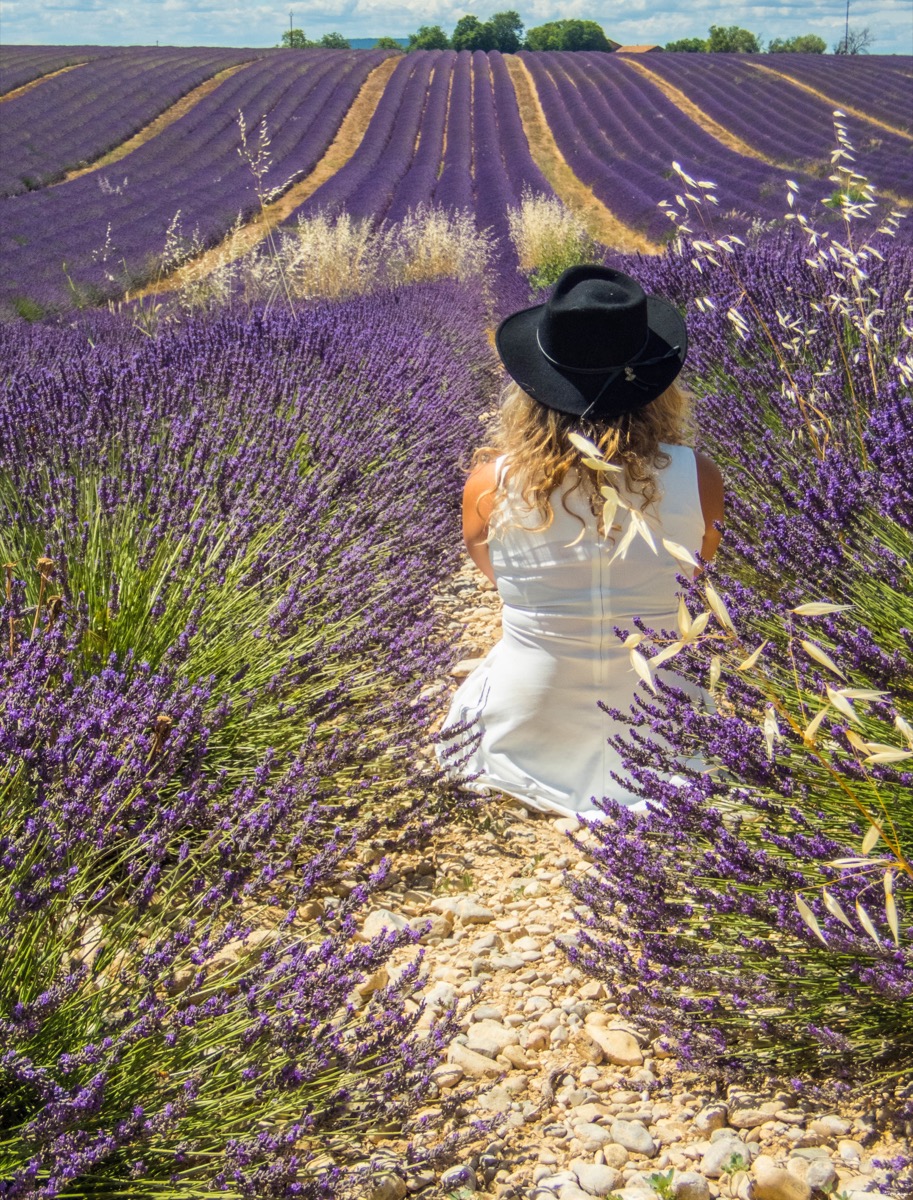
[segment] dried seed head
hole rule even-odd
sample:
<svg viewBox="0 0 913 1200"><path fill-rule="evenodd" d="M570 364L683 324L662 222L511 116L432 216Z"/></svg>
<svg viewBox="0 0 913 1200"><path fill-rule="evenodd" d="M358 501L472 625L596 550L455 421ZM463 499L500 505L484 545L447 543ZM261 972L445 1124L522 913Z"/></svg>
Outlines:
<svg viewBox="0 0 913 1200"><path fill-rule="evenodd" d="M36 569L43 575L47 577L53 572L55 565L54 560L47 557L40 557L36 563Z"/></svg>

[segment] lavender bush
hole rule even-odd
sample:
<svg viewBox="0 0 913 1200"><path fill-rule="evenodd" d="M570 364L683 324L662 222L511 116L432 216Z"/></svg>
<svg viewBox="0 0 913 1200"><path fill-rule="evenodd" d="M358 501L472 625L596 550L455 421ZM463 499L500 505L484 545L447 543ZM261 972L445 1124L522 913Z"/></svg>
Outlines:
<svg viewBox="0 0 913 1200"><path fill-rule="evenodd" d="M749 248L691 233L683 255L638 265L647 285L687 302L694 351L692 372L702 443L722 467L728 482L726 537L714 568L685 587L677 630L622 630L645 685L631 714L614 714L630 731L616 741L652 810L644 820L622 810L598 837L595 874L571 885L595 914L572 955L583 967L612 983L627 1010L649 1021L685 1060L709 1072L837 1079L872 1090L876 1080L910 1117L908 1082L913 1060L913 964L910 896L913 891L913 577L911 347L910 283L913 255L884 232L859 245L851 219L840 239L816 233L801 216L798 231ZM871 209L850 194L867 186L846 167L836 177L847 219Z"/></svg>
<svg viewBox="0 0 913 1200"><path fill-rule="evenodd" d="M462 289L438 286L292 312L235 309L146 336L128 323L99 313L70 326L7 326L2 332L7 370L0 395L0 551L6 563L0 625L0 803L2 807L0 918L0 1196L343 1196L368 1186L353 1156L354 1142L375 1129L401 1130L427 1093L445 1027L418 1030L410 1005L417 965L384 985L383 965L417 938L411 931L357 942L358 911L386 871L367 838L389 839L426 821L428 786L414 766L428 716L419 692L448 652L435 635L430 591L454 565L456 539L439 536L457 517L455 463L476 429L474 390L485 383L464 365L487 362L477 305Z"/></svg>

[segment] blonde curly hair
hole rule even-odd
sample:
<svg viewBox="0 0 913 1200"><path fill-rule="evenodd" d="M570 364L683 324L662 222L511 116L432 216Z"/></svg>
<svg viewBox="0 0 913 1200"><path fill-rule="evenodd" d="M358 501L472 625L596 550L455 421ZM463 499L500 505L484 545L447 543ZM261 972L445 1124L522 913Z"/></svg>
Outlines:
<svg viewBox="0 0 913 1200"><path fill-rule="evenodd" d="M573 468L577 478L561 499L566 510L566 497L578 489L586 496L597 521L601 521L603 501L598 489L617 478L587 467L569 439L570 432L580 433L598 446L606 460L623 467L626 492L641 496L640 510L645 511L656 501L660 491L656 473L672 461L660 444L691 444L693 437L690 397L677 381L646 406L604 422L586 420L548 408L531 397L513 380L503 393L498 426L492 443L478 448L473 455L472 468L503 455L514 487L531 513L537 514L540 522L535 531L547 530L554 518L551 496ZM502 482L495 488L491 523L493 528L502 509L507 491Z"/></svg>

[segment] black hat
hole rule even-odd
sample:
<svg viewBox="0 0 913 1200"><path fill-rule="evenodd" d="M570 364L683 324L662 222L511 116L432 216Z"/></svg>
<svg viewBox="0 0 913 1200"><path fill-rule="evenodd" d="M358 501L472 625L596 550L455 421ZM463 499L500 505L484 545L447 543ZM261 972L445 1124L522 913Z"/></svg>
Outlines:
<svg viewBox="0 0 913 1200"><path fill-rule="evenodd" d="M548 302L507 316L496 332L497 351L510 376L531 396L550 409L603 421L642 407L660 395L680 373L687 354L687 329L676 307L659 297L646 295L636 280L621 272L596 264L571 267L560 276Z"/></svg>

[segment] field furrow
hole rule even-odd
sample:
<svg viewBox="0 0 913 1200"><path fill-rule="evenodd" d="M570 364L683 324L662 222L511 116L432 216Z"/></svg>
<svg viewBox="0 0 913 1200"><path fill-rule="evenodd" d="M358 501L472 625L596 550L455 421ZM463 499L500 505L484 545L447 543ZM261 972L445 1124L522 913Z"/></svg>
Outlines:
<svg viewBox="0 0 913 1200"><path fill-rule="evenodd" d="M45 46L7 45L0 47L0 102L11 98L27 85L48 80L65 68L84 64L101 58L115 56L123 52L123 47L83 46Z"/></svg>
<svg viewBox="0 0 913 1200"><path fill-rule="evenodd" d="M512 55L506 61L515 90L526 139L536 165L555 193L583 222L593 237L603 244L628 252L656 253L659 246L623 222L572 169L562 152L544 110L533 78L520 56Z"/></svg>
<svg viewBox="0 0 913 1200"><path fill-rule="evenodd" d="M655 86L659 88L676 106L696 124L729 149L738 154L756 158L771 165L777 165L774 161L763 154L716 121L687 97L685 93L660 75L650 71L649 66L640 57L624 55L620 55L620 61L638 71Z"/></svg>
<svg viewBox="0 0 913 1200"><path fill-rule="evenodd" d="M77 62L43 74L22 85L0 95L0 104L6 103L26 94L35 88L57 77L80 67L88 64L84 62Z"/></svg>
<svg viewBox="0 0 913 1200"><path fill-rule="evenodd" d="M335 138L312 172L304 179L293 185L278 198L264 203L259 211L246 223L232 228L218 244L197 254L151 282L128 293L130 299L141 299L151 295L165 294L196 283L253 250L264 241L324 183L346 164L360 144L385 85L396 65L396 58L387 58L371 72L345 117Z"/></svg>

